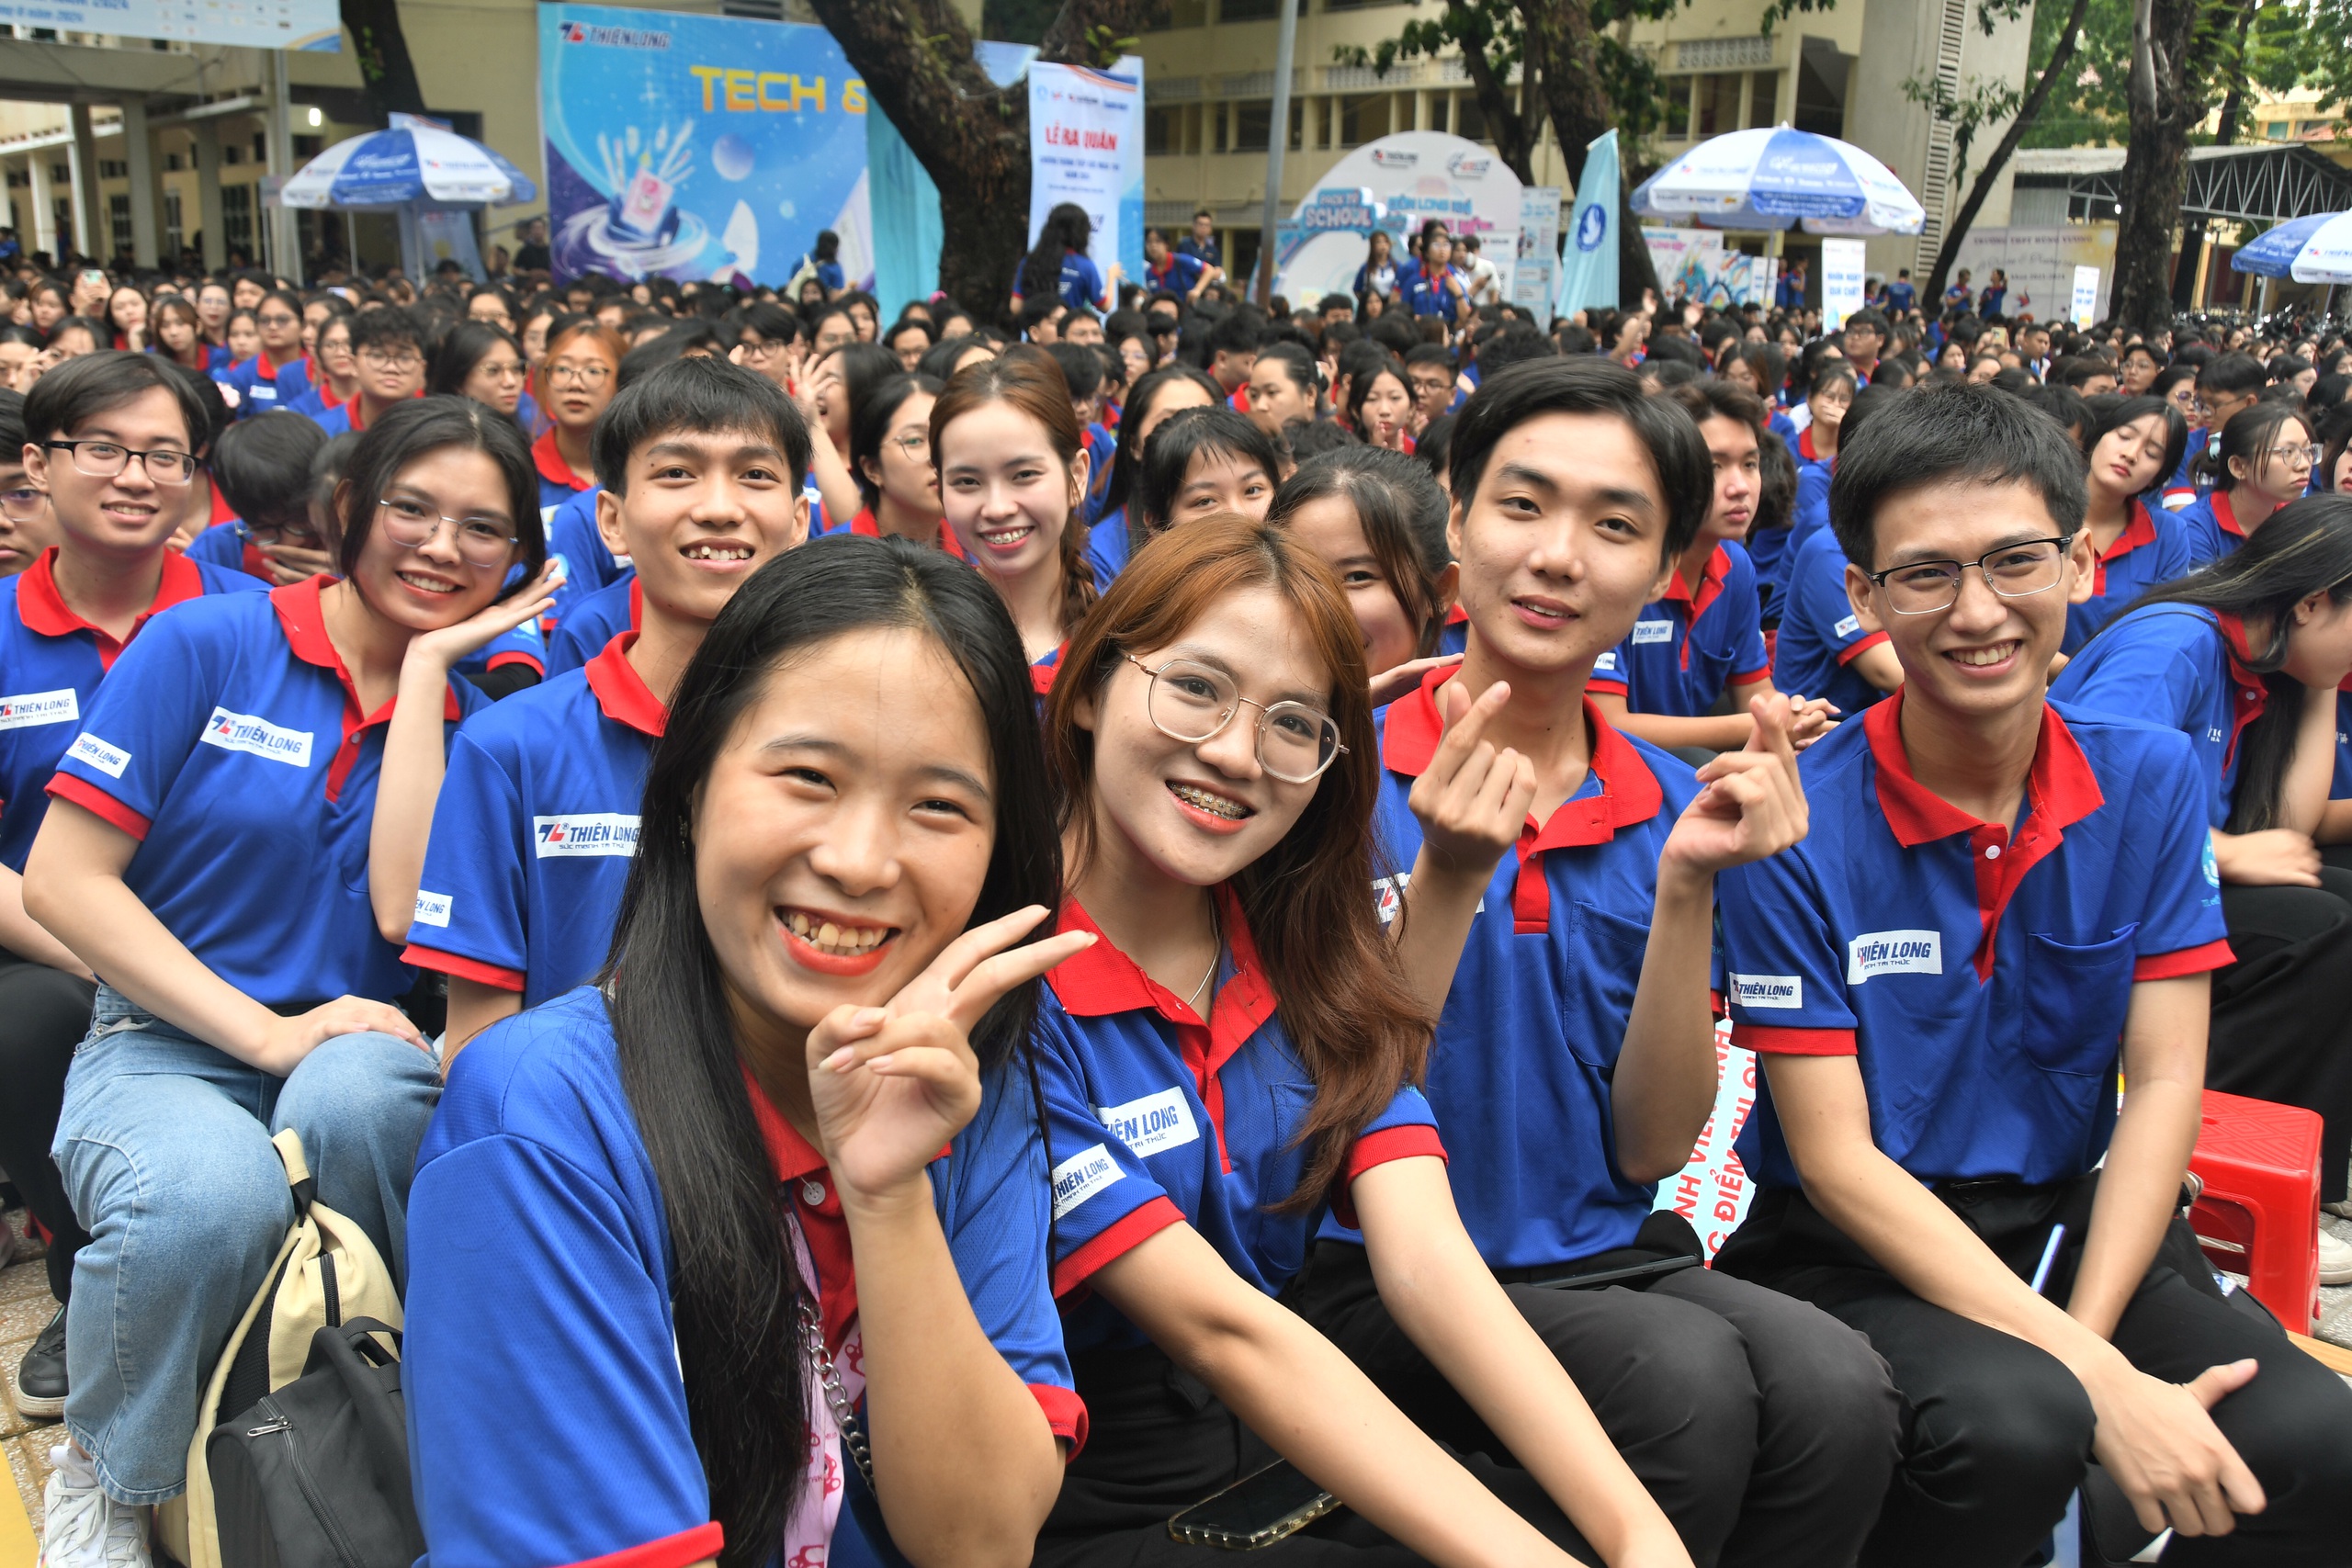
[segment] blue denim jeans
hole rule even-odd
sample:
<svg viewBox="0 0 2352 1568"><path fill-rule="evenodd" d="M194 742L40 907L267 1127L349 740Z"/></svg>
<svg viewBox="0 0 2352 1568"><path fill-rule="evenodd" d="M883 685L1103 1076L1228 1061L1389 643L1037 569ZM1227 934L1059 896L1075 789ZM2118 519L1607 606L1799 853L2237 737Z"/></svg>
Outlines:
<svg viewBox="0 0 2352 1568"><path fill-rule="evenodd" d="M104 1491L125 1504L157 1504L181 1493L201 1393L243 1312L263 1282L294 1216L284 1168L269 1139L288 1127L300 1134L321 1201L361 1224L403 1283L405 1201L421 1138L440 1090L436 1059L413 1044L382 1032L330 1038L281 1079L196 1040L101 985L91 1025L69 1072L53 1154L74 1211L91 1238L76 1258L67 1326L69 1434L93 1460Z"/></svg>

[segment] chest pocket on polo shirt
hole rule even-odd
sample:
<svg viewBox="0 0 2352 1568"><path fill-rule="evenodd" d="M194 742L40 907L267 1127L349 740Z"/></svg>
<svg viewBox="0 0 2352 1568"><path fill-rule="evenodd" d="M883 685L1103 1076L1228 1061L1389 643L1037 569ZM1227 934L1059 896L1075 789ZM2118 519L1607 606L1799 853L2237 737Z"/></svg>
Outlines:
<svg viewBox="0 0 2352 1568"><path fill-rule="evenodd" d="M1597 1031L1594 1018L1630 1018L1649 934L1647 926L1580 900L1571 905L1571 945L1561 991L1564 1032L1577 1059L1605 1071L1612 1069L1623 1043L1622 1026Z"/></svg>
<svg viewBox="0 0 2352 1568"><path fill-rule="evenodd" d="M2026 1012L2020 1022L2020 1042L2028 1057L2046 1071L2080 1076L2102 1076L2117 1055L2121 1021L2128 1007L2135 953L2136 921L2106 940L2086 944L2070 943L2046 933L2031 933L2026 944Z"/></svg>
<svg viewBox="0 0 2352 1568"><path fill-rule="evenodd" d="M1269 1209L1288 1198L1296 1185L1310 1148L1291 1142L1306 1120L1317 1092L1312 1084L1278 1081L1266 1083L1276 1137L1261 1161L1254 1222L1258 1254L1263 1259L1268 1280L1277 1290L1301 1269L1312 1224L1320 1215L1269 1213Z"/></svg>

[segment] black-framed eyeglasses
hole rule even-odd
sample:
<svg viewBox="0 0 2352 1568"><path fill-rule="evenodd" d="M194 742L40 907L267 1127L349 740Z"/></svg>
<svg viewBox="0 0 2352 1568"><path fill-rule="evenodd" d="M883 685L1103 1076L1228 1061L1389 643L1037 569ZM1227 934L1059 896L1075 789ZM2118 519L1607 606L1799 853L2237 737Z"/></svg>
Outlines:
<svg viewBox="0 0 2352 1568"><path fill-rule="evenodd" d="M401 372L413 371L424 365L423 355L413 353L395 353L370 346L357 351L357 359L374 368Z"/></svg>
<svg viewBox="0 0 2352 1568"><path fill-rule="evenodd" d="M437 536L441 523L450 525L459 555L472 565L484 567L502 565L507 561L517 539L509 522L504 518L481 515L452 517L438 513L435 505L415 497L381 497L386 536L405 547L419 547Z"/></svg>
<svg viewBox="0 0 2352 1568"><path fill-rule="evenodd" d="M2071 536L2053 536L2007 544L1971 562L1945 559L1916 561L1866 576L1887 594L1889 607L1897 615L1926 615L1949 610L1957 601L1966 569L1975 567L1994 593L2005 598L2022 598L2050 590L2063 579L2063 564L2071 547Z"/></svg>
<svg viewBox="0 0 2352 1568"><path fill-rule="evenodd" d="M15 523L32 523L40 518L49 500L47 492L26 485L20 485L0 491L0 513Z"/></svg>
<svg viewBox="0 0 2352 1568"><path fill-rule="evenodd" d="M1348 750L1340 740L1339 726L1329 716L1301 703L1286 701L1266 705L1240 695L1231 677L1218 669L1192 660L1173 659L1156 669L1124 652L1122 656L1148 674L1147 712L1155 727L1170 738L1190 744L1203 743L1223 731L1244 705L1261 709L1254 746L1257 761L1269 775L1287 783L1303 784L1315 780Z"/></svg>
<svg viewBox="0 0 2352 1568"><path fill-rule="evenodd" d="M281 546L313 550L325 548L323 539L307 522L297 524L240 519L234 525L235 532L242 541L258 546Z"/></svg>
<svg viewBox="0 0 2352 1568"><path fill-rule="evenodd" d="M67 449L74 469L89 478L111 479L123 473L131 458L140 460L149 479L156 484L182 484L189 481L198 465L196 457L189 453L164 448L137 451L113 442L96 440L70 440L42 442L44 449Z"/></svg>

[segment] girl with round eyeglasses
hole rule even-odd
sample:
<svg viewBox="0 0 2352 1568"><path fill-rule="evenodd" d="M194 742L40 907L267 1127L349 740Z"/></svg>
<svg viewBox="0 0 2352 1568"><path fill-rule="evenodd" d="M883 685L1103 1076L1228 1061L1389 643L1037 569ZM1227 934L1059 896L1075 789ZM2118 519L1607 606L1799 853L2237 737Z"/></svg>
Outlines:
<svg viewBox="0 0 2352 1568"><path fill-rule="evenodd" d="M2177 513L2192 538L2194 563L2200 564L2235 552L2274 513L2307 492L2322 453L2298 404L2264 400L2233 414L2195 466L2213 485Z"/></svg>

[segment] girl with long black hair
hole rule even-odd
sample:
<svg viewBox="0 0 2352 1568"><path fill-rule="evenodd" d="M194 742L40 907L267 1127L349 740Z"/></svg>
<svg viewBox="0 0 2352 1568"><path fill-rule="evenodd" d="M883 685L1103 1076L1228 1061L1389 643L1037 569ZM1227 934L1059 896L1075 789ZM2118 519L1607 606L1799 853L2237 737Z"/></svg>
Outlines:
<svg viewBox="0 0 2352 1568"><path fill-rule="evenodd" d="M2191 537L2194 564L2222 558L2242 547L2274 513L2305 493L2320 455L2310 422L2299 403L2264 400L2233 414L2192 466L2211 485L2176 514Z"/></svg>
<svg viewBox="0 0 2352 1568"><path fill-rule="evenodd" d="M1043 1568L1200 1562L1203 1554L1170 1539L1169 1517L1282 1455L1351 1510L1267 1548L1272 1562L1372 1568L1567 1562L1563 1547L1619 1567L1690 1563L1673 1528L1610 1444L1584 1398L1482 1263L1454 1209L1435 1119L1418 1088L1433 1026L1380 929L1371 881L1379 750L1356 622L1329 569L1286 529L1226 513L1189 522L1139 554L1073 636L1046 728L1069 874L1062 925L1102 938L1052 976L1036 1026L1055 1180L1054 1282L1093 1435L1037 1545ZM1467 1425L1494 1436L1460 1462L1418 1428L1329 1340L1280 1303L1328 1215L1362 1227L1382 1296Z"/></svg>
<svg viewBox="0 0 2352 1568"><path fill-rule="evenodd" d="M2188 439L2188 425L2178 411L2159 397L2142 395L2114 400L2094 415L2086 443L2086 526L2095 566L2089 598L2070 605L2063 652L2070 657L2145 590L2186 575L2197 562L2191 531L2160 502L2165 479L2177 468Z"/></svg>
<svg viewBox="0 0 2352 1568"><path fill-rule="evenodd" d="M929 433L930 414L944 384L932 377L913 374L889 378L875 387L854 412L850 429L849 454L865 506L847 525L847 531L870 536L900 536L961 556L961 547L942 514L936 469L932 461Z"/></svg>
<svg viewBox="0 0 2352 1568"><path fill-rule="evenodd" d="M1209 408L1224 405L1227 398L1216 382L1198 367L1182 364L1162 367L1139 377L1129 388L1107 488L1102 494L1102 507L1091 528L1089 556L1098 582L1106 588L1144 536L1139 519L1132 523L1127 514L1136 492L1142 459L1149 439L1173 414L1189 408Z"/></svg>
<svg viewBox="0 0 2352 1568"><path fill-rule="evenodd" d="M1011 296L1011 313L1020 317L1025 300L1056 299L1072 307L1085 307L1106 314L1114 305L1122 272L1115 261L1105 271L1098 268L1088 254L1091 234L1091 220L1082 207L1064 202L1051 209L1040 231L1035 246L1023 258Z"/></svg>
<svg viewBox="0 0 2352 1568"><path fill-rule="evenodd" d="M2337 687L2352 673L2352 499L2323 494L2294 502L2270 514L2242 547L2192 575L2159 587L2088 642L2051 689L2053 701L2185 731L2208 779L2211 851L2207 875L2216 883L2236 961L2214 975L2207 1082L2213 1089L2311 1108L2324 1116L2322 1202L2344 1201L2352 1134L2352 873L2324 865L2312 840L2326 807L2336 756ZM2352 1248L2322 1231L2322 1280L2352 1283ZM2249 414L2237 415L2224 431L2225 448Z"/></svg>
<svg viewBox="0 0 2352 1568"><path fill-rule="evenodd" d="M965 566L899 540L820 540L764 566L718 615L684 676L648 774L638 843L607 964L595 983L491 1027L458 1059L418 1162L404 1375L421 1517L433 1561L527 1565L599 1561L737 1567L905 1561L922 1567L1023 1562L1085 1428L1046 1285L1049 1182L1023 1052L1041 973L1091 943L1082 934L1017 944L1047 917L1060 865L1025 661L1013 626L989 588Z"/></svg>

